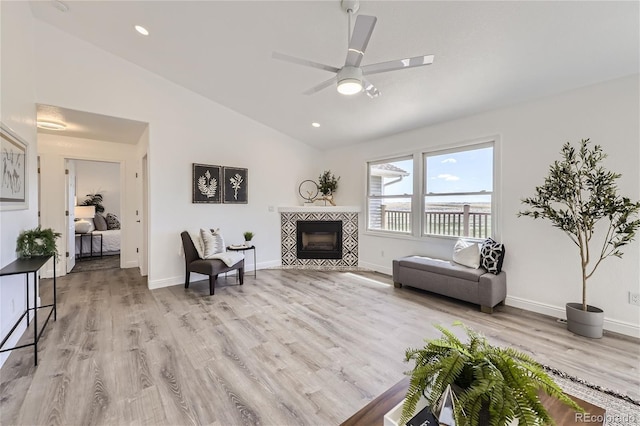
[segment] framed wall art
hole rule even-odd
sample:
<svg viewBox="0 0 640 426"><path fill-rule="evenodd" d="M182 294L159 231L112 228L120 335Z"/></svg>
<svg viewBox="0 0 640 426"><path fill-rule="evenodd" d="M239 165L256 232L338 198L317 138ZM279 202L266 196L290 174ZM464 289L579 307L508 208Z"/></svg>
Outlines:
<svg viewBox="0 0 640 426"><path fill-rule="evenodd" d="M192 203L221 203L223 189L221 179L221 166L199 164L193 163L192 181L193 189Z"/></svg>
<svg viewBox="0 0 640 426"><path fill-rule="evenodd" d="M27 148L28 143L18 136L2 123L0 123L0 155L1 161L0 165L2 173L0 192L0 210L22 210L28 208Z"/></svg>
<svg viewBox="0 0 640 426"><path fill-rule="evenodd" d="M233 203L244 204L248 203L248 169L244 168L228 167L224 167L223 170L224 194L224 203Z"/></svg>

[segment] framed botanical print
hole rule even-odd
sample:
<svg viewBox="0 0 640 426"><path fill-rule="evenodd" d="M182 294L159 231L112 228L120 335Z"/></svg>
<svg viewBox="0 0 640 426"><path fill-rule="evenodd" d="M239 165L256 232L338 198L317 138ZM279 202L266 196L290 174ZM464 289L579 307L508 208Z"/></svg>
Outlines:
<svg viewBox="0 0 640 426"><path fill-rule="evenodd" d="M248 169L244 168L226 167L226 165L223 169L224 195L224 203L235 203L244 204L248 203Z"/></svg>
<svg viewBox="0 0 640 426"><path fill-rule="evenodd" d="M221 166L199 164L193 163L192 174L192 184L193 188L192 203L221 203L223 190L221 180Z"/></svg>
<svg viewBox="0 0 640 426"><path fill-rule="evenodd" d="M22 210L28 208L27 144L25 141L13 132L4 124L0 123L0 155L1 161L0 165L2 173L0 192L0 210Z"/></svg>

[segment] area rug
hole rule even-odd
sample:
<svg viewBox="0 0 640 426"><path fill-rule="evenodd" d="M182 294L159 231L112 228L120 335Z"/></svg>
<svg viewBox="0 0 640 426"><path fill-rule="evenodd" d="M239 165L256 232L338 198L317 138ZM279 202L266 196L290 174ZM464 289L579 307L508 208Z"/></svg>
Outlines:
<svg viewBox="0 0 640 426"><path fill-rule="evenodd" d="M595 424L601 424L604 420L604 425L611 426L640 426L640 401L610 389L595 385L565 373L552 367L542 365L543 367L553 378L556 383L567 393L600 407L605 408L606 411L604 419L597 419L592 417L588 419Z"/></svg>
<svg viewBox="0 0 640 426"><path fill-rule="evenodd" d="M89 259L77 260L74 267L71 272L73 273L80 272L93 271L107 269L120 268L120 254L114 255L106 255L101 258L98 257Z"/></svg>

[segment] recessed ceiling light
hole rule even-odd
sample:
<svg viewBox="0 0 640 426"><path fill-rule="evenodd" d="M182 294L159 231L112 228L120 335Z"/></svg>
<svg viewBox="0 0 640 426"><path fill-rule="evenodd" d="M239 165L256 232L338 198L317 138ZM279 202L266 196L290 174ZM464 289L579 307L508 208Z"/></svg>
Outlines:
<svg viewBox="0 0 640 426"><path fill-rule="evenodd" d="M135 25L135 27L136 31L145 36L147 36L149 35L149 31L144 27L139 25Z"/></svg>
<svg viewBox="0 0 640 426"><path fill-rule="evenodd" d="M37 126L44 129L51 130L62 130L66 128L66 125L62 123L49 121L39 120L37 122Z"/></svg>
<svg viewBox="0 0 640 426"><path fill-rule="evenodd" d="M317 128L321 127L320 126L320 123L316 122L313 122L311 123L312 127Z"/></svg>
<svg viewBox="0 0 640 426"><path fill-rule="evenodd" d="M63 2L59 0L52 0L52 5L57 9L62 12L66 12L69 10L69 6Z"/></svg>

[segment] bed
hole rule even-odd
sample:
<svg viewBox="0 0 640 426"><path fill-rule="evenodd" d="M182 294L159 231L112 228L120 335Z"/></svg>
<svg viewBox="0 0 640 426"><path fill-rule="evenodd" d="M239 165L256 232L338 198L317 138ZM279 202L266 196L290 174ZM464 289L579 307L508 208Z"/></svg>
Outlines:
<svg viewBox="0 0 640 426"><path fill-rule="evenodd" d="M113 230L99 231L92 231L93 237L86 235L82 236L82 253L80 253L80 235L75 235L76 255L84 257L91 255L91 248L93 248L93 256L99 256L101 252L101 239L102 241L102 255L112 255L120 253L121 237L121 229L111 229ZM103 235L102 238L95 236L99 234ZM91 240L93 247L90 246L89 241Z"/></svg>

